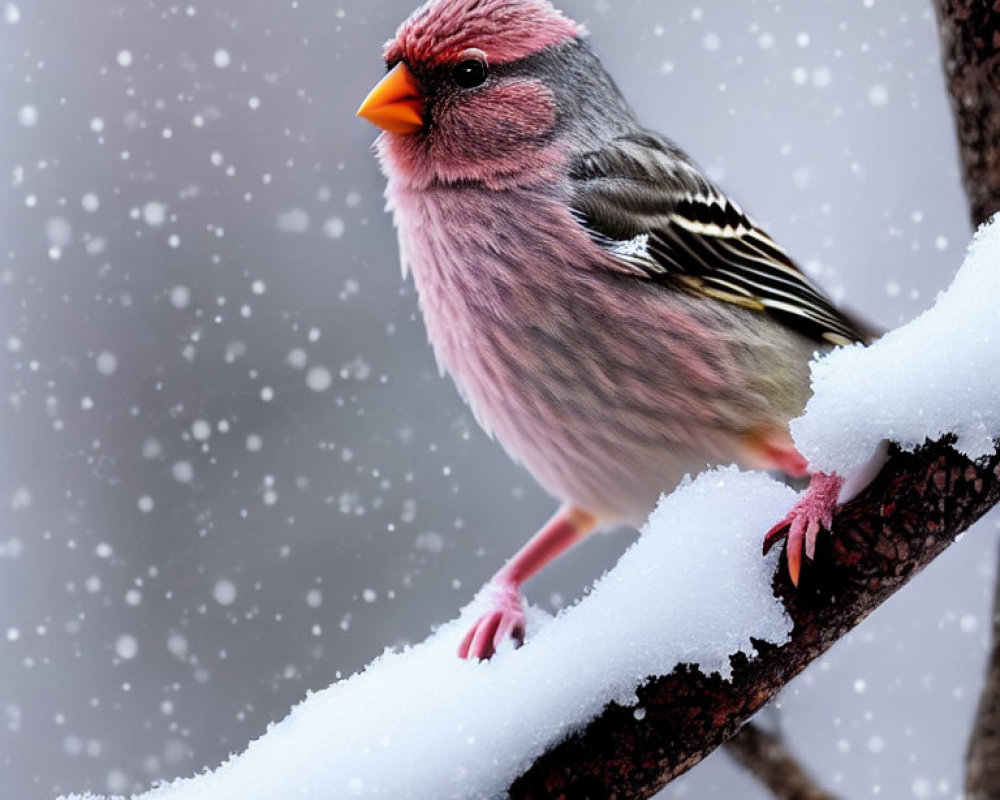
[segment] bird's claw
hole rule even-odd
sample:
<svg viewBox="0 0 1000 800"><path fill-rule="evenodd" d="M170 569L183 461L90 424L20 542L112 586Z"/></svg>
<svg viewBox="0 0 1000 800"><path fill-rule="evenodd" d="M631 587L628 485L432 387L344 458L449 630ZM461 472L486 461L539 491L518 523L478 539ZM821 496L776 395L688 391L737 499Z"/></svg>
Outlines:
<svg viewBox="0 0 1000 800"><path fill-rule="evenodd" d="M809 487L783 519L771 528L764 537L763 552L765 556L779 540L787 539L786 556L789 575L794 586L799 586L803 557L811 561L815 558L817 539L821 530L832 531L833 515L839 491L844 480L835 474L816 473L812 477Z"/></svg>
<svg viewBox="0 0 1000 800"><path fill-rule="evenodd" d="M523 643L525 634L525 617L522 599L515 585L504 584L495 587L489 610L477 620L463 638L458 649L459 658L480 660L491 658L501 644L509 638L513 638L518 647Z"/></svg>
<svg viewBox="0 0 1000 800"><path fill-rule="evenodd" d="M800 578L803 556L810 561L814 559L817 539L820 531L828 528L817 519L811 518L806 514L795 515L791 513L769 530L765 537L763 551L766 555L779 540L787 538L786 558L790 577L794 586L798 586Z"/></svg>

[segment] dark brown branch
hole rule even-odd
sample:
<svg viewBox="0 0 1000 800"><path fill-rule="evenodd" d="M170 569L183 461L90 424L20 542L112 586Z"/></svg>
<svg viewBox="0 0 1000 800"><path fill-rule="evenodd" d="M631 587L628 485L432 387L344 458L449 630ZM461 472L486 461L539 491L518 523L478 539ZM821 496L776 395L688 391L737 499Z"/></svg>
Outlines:
<svg viewBox="0 0 1000 800"><path fill-rule="evenodd" d="M973 224L977 226L988 219L1000 206L1000 3L995 0L935 0L942 41L942 60L955 118L965 186L969 200Z"/></svg>
<svg viewBox="0 0 1000 800"><path fill-rule="evenodd" d="M955 116L964 178L973 224L981 224L1000 209L1000 3L995 0L935 0L942 41L943 66ZM966 764L966 796L972 800L1000 800L1000 578L998 574L992 654L969 743Z"/></svg>
<svg viewBox="0 0 1000 800"><path fill-rule="evenodd" d="M837 800L835 796L820 788L789 751L780 737L764 730L752 723L748 723L731 739L725 743L726 751L758 779L779 800Z"/></svg>
<svg viewBox="0 0 1000 800"><path fill-rule="evenodd" d="M998 575L993 614L993 643L986 682L979 704L969 746L966 765L966 795L969 800L1000 800L1000 575Z"/></svg>
<svg viewBox="0 0 1000 800"><path fill-rule="evenodd" d="M791 641L781 647L759 642L757 657L752 661L741 655L733 657L733 680L724 682L718 675L706 676L689 665L680 665L669 675L652 679L636 693L646 714L637 722L633 709L612 705L584 729L548 752L511 786L512 798L647 798L694 765L730 737L783 686L942 552L958 535L1000 500L1000 453L977 465L952 450L946 442L937 442L912 453L894 453L882 473L861 497L835 515L835 536L822 539L815 566L806 565L800 589L794 590L782 568L775 578L775 593L782 599L794 623Z"/></svg>

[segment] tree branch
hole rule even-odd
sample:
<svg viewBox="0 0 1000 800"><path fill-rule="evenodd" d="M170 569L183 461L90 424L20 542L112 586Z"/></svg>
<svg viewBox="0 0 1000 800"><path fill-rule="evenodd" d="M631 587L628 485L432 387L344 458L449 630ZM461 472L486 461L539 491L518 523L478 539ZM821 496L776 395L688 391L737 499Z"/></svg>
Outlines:
<svg viewBox="0 0 1000 800"><path fill-rule="evenodd" d="M895 452L875 482L854 502L840 510L834 518L835 536L821 539L815 566L806 564L799 590L793 589L783 567L774 578L775 594L783 601L794 624L790 642L780 647L760 642L754 661L740 654L732 658L732 681L725 681L718 675L706 676L690 665L678 665L670 675L654 678L636 691L645 715L637 721L633 708L611 705L586 728L543 755L510 787L511 798L578 798L582 797L647 798L697 763L741 728L777 691L888 598L949 545L962 532L1000 500L1000 452L983 463L973 464L943 441L924 446L915 453Z"/></svg>
<svg viewBox="0 0 1000 800"><path fill-rule="evenodd" d="M784 742L779 736L766 731L753 723L748 723L731 739L725 743L727 752L758 779L779 800L836 800L835 796L819 787L786 747Z"/></svg>
<svg viewBox="0 0 1000 800"><path fill-rule="evenodd" d="M984 223L1000 206L1000 77L1000 3L995 0L935 0L942 42L943 67L955 117L958 141L966 191L969 199L972 221L975 226Z"/></svg>
<svg viewBox="0 0 1000 800"><path fill-rule="evenodd" d="M955 116L964 178L973 224L980 225L1000 208L1000 2L993 0L935 0L942 42L943 66ZM994 612L993 649L968 746L966 764L966 795L971 800L998 800L1000 796L1000 578L998 574Z"/></svg>
<svg viewBox="0 0 1000 800"><path fill-rule="evenodd" d="M966 769L966 795L969 800L997 800L1000 796L1000 575L998 575L993 614L993 644L985 687L981 696L967 754Z"/></svg>

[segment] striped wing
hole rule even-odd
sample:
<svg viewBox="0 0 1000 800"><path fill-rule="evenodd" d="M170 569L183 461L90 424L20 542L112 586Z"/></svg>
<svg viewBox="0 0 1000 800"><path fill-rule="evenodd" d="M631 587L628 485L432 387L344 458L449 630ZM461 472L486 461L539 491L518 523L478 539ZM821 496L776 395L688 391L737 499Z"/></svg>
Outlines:
<svg viewBox="0 0 1000 800"><path fill-rule="evenodd" d="M621 137L600 150L584 153L574 160L571 169L574 213L596 242L615 255L622 269L638 277L771 315L784 324L819 342L838 345L866 339L859 326L830 302L795 265L786 253L731 200L705 179L682 151L659 137L646 133Z"/></svg>

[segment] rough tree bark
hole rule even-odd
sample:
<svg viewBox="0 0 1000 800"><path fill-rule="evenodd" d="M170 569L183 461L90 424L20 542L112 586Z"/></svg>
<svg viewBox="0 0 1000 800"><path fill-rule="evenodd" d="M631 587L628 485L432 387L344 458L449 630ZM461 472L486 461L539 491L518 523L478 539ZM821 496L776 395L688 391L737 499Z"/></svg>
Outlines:
<svg viewBox="0 0 1000 800"><path fill-rule="evenodd" d="M982 463L971 463L943 442L930 443L915 453L895 453L879 477L862 496L835 516L835 536L821 542L815 567L805 572L801 588L793 591L782 569L775 578L775 589L795 623L790 643L780 647L759 643L757 659L733 658L733 681L703 675L688 665L680 665L669 676L653 678L636 693L646 714L637 722L633 709L612 705L585 729L548 752L511 786L511 798L648 798L732 736L777 691L944 550L954 538L1000 500L1000 451ZM960 151L973 222L979 224L1000 206L1000 0L935 0L942 37L945 71L955 114ZM976 800L1000 798L1000 594L998 590L997 633L989 679L970 746L968 794ZM753 746L756 732L749 734L748 746Z"/></svg>
<svg viewBox="0 0 1000 800"><path fill-rule="evenodd" d="M790 642L780 647L759 642L757 659L734 656L732 681L702 674L689 665L680 665L668 676L654 678L636 692L645 715L637 722L633 708L611 705L585 729L549 751L509 788L512 798L608 798L612 800L645 799L704 758L737 730L783 686L943 551L958 535L1000 500L1000 452L979 464L968 461L944 441L926 445L915 453L895 452L877 480L853 503L839 511L834 520L835 536L821 540L815 565L806 565L799 590L792 587L783 568L775 576L775 590L795 623Z"/></svg>
<svg viewBox="0 0 1000 800"><path fill-rule="evenodd" d="M1000 3L995 0L935 0L942 42L943 67L956 122L960 156L973 225L980 225L1000 209ZM966 794L969 800L1000 800L1000 579L998 575L996 607L994 613L994 643L985 686L979 704L969 743L966 765Z"/></svg>
<svg viewBox="0 0 1000 800"><path fill-rule="evenodd" d="M942 41L942 60L955 118L965 186L969 199L973 225L979 225L1000 208L1000 75L1000 3L995 0L935 0Z"/></svg>
<svg viewBox="0 0 1000 800"><path fill-rule="evenodd" d="M981 697L970 741L967 761L966 794L968 800L997 800L1000 796L1000 579L998 579L993 612L993 644L986 684Z"/></svg>

